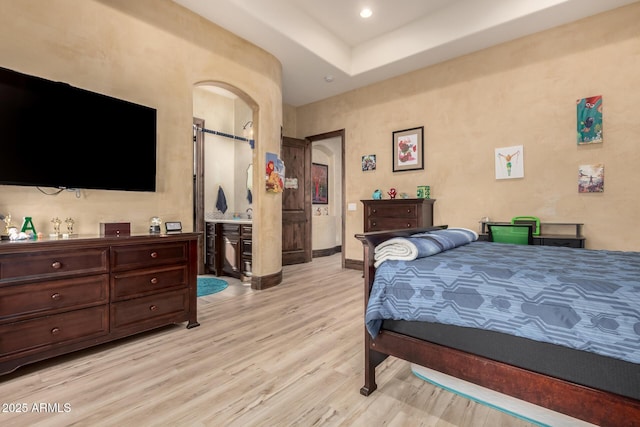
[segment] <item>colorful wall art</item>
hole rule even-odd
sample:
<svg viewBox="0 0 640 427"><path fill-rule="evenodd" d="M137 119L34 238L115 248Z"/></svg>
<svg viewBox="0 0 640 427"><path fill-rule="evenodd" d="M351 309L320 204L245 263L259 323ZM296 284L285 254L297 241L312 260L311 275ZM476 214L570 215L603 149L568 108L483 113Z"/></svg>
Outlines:
<svg viewBox="0 0 640 427"><path fill-rule="evenodd" d="M368 155L362 156L362 171L372 171L376 169L376 155L374 154L370 154L372 155Z"/></svg>
<svg viewBox="0 0 640 427"><path fill-rule="evenodd" d="M602 102L602 95L577 100L577 145L597 143L603 143L603 125Z"/></svg>
<svg viewBox="0 0 640 427"><path fill-rule="evenodd" d="M604 168L603 164L594 164L590 165L583 165L579 166L578 183L578 189L579 193L585 193L604 192Z"/></svg>
<svg viewBox="0 0 640 427"><path fill-rule="evenodd" d="M312 189L312 204L328 204L328 165L316 163L312 163L311 173Z"/></svg>
<svg viewBox="0 0 640 427"><path fill-rule="evenodd" d="M393 172L417 170L424 170L424 126L392 132L393 156Z"/></svg>
<svg viewBox="0 0 640 427"><path fill-rule="evenodd" d="M283 191L284 187L285 167L283 162L275 153L266 153L266 188L267 192L279 193Z"/></svg>

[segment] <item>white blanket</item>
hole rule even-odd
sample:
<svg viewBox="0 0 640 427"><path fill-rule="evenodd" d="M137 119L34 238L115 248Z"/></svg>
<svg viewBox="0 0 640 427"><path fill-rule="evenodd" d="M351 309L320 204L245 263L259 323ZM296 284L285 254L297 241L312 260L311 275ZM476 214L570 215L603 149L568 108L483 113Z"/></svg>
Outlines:
<svg viewBox="0 0 640 427"><path fill-rule="evenodd" d="M374 267L378 267L383 262L387 260L412 260L417 258L419 253L418 247L409 238L405 238L395 237L397 238L392 238L378 245L374 250Z"/></svg>
<svg viewBox="0 0 640 427"><path fill-rule="evenodd" d="M448 228L450 229L438 230L414 234L408 237L395 237L381 243L374 248L374 267L378 267L383 262L389 260L395 260L408 261L423 257L429 256L469 243L478 239L478 234L471 230L462 228Z"/></svg>

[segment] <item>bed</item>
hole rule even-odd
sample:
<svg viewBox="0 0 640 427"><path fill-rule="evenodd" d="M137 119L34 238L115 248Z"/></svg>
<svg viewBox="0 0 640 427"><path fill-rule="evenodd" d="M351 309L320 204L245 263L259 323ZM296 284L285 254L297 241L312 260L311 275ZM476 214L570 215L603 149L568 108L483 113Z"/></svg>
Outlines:
<svg viewBox="0 0 640 427"><path fill-rule="evenodd" d="M440 249L424 255L423 250L385 260L374 251L394 240L412 239L418 233L439 234L439 227L358 234L364 250L365 354L364 385L359 392L366 396L376 391L376 367L390 355L597 425L625 426L638 425L640 416L640 253L601 251L543 246L524 246L484 242L472 240L446 248L436 241ZM445 294L454 289L462 290L466 299L461 302L455 294L448 294L448 301L435 303L456 314L456 320L442 322L439 313L424 305L416 308L415 295L422 292L432 299L434 293ZM540 334L543 317L531 302L547 307L558 307L546 319L558 318L564 325L548 320L550 333L547 338L508 329L514 323ZM472 287L487 276L501 279L491 284L502 293L478 296ZM482 317L478 320L472 315L481 305L489 305L499 318ZM533 289L536 282L552 280L542 287L561 284L549 295ZM380 291L380 283L391 282L397 275L400 290ZM421 287L415 284L423 280L413 276L421 268L431 270ZM588 338L572 336L571 329L581 323ZM389 311L391 306L404 307L410 315L406 318ZM568 307L574 299L585 305L592 299L597 307ZM534 314L537 319L527 319L523 313L513 311L517 305ZM622 293L616 301L612 295Z"/></svg>

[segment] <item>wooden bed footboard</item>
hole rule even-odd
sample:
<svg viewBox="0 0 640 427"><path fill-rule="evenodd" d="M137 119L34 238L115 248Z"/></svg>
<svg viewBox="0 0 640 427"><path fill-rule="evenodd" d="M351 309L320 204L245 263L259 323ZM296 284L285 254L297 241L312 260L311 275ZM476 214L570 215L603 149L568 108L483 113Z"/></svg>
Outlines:
<svg viewBox="0 0 640 427"><path fill-rule="evenodd" d="M640 401L597 389L587 387L465 352L383 329L374 341L363 325L365 349L364 385L359 392L366 396L375 391L377 387L375 376L375 368L390 355L479 385L600 426L635 426L640 418ZM354 236L363 243L364 259L364 310L366 308L375 274L373 254L375 246L389 238L406 236L429 229L411 229L359 234Z"/></svg>

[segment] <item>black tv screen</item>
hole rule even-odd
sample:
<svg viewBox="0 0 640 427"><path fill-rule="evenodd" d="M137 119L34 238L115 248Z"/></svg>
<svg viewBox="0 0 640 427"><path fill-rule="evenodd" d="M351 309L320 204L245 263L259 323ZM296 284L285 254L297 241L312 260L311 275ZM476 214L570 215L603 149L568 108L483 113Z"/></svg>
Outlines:
<svg viewBox="0 0 640 427"><path fill-rule="evenodd" d="M95 189L137 191L156 191L156 109L60 83L0 68L0 184L77 189Z"/></svg>

